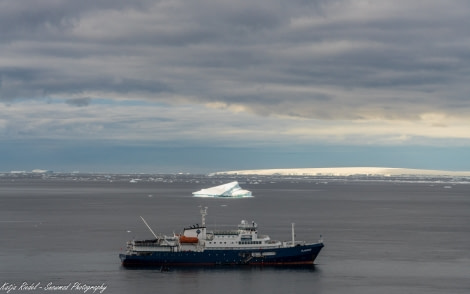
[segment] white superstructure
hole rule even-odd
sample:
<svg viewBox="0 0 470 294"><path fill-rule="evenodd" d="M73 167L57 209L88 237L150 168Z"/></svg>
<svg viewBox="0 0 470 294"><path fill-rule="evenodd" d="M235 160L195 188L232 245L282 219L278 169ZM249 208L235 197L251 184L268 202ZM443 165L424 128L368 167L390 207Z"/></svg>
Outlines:
<svg viewBox="0 0 470 294"><path fill-rule="evenodd" d="M207 214L207 208L201 209L202 221L201 225L198 224L185 228L181 234L172 234L174 236L156 235L144 219L142 219L156 239L140 241L131 241L127 244L129 253L162 251L171 252L183 252L190 251L200 252L206 250L220 250L251 249L269 249L291 247L298 245L304 245L305 241L294 241L293 237L291 241L283 241L271 240L269 236L265 235L258 235L258 225L254 221L250 222L243 219L235 230L218 230L210 231L206 230L205 217ZM292 233L294 236L294 227L292 227Z"/></svg>

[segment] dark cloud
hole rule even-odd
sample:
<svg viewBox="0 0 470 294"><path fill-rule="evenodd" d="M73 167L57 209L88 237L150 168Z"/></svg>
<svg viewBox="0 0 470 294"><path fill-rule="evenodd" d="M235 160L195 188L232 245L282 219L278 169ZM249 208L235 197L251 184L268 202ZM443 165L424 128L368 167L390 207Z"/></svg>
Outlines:
<svg viewBox="0 0 470 294"><path fill-rule="evenodd" d="M61 70L22 68L10 68L0 69L0 98L7 101L16 98L43 98L52 95L64 95L65 97L89 91L108 92L123 94L136 93L151 93L172 92L171 88L163 82L146 79L142 79L126 78L115 74L103 75L80 73L67 72L65 75Z"/></svg>
<svg viewBox="0 0 470 294"><path fill-rule="evenodd" d="M88 97L81 97L83 98L79 98L67 99L66 102L68 104L74 106L82 107L87 106L90 104L92 99Z"/></svg>
<svg viewBox="0 0 470 294"><path fill-rule="evenodd" d="M0 100L54 96L68 97L92 94L109 98L115 95L169 102L168 94L191 103L207 103L220 102L229 105L241 105L249 111L263 115L283 115L325 119L365 119L370 117L418 119L422 113L437 112L460 116L470 112L468 77L469 49L468 24L469 4L464 1L428 2L390 1L290 1L286 3L267 1L91 1L1 1L0 6L0 49L3 53L0 62Z"/></svg>
<svg viewBox="0 0 470 294"><path fill-rule="evenodd" d="M92 0L72 1L50 0L43 0L39 2L34 0L15 1L13 0L0 1L0 31L2 34L2 42L9 41L14 41L20 39L35 39L39 40L50 37L56 34L60 36L79 25L83 15L98 13L108 10L145 9L154 1L144 0L126 1L128 0L104 0L96 1Z"/></svg>

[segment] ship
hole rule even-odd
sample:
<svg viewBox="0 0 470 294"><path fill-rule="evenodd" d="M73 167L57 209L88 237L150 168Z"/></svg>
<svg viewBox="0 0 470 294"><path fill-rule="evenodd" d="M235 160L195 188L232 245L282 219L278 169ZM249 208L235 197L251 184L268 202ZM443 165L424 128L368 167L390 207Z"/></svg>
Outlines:
<svg viewBox="0 0 470 294"><path fill-rule="evenodd" d="M318 254L324 246L322 238L317 242L311 243L295 240L294 224L292 224L292 239L288 241L279 241L273 240L267 235L258 235L258 225L254 221L250 222L242 220L236 229L226 230L207 230L205 220L207 213L207 207L200 210L202 218L201 224L197 224L184 228L182 233L169 235L156 235L144 218L140 217L155 238L147 240L133 240L127 242L126 252L119 255L123 267L156 267L167 268L171 266L213 266L224 265L273 266L313 265Z"/></svg>

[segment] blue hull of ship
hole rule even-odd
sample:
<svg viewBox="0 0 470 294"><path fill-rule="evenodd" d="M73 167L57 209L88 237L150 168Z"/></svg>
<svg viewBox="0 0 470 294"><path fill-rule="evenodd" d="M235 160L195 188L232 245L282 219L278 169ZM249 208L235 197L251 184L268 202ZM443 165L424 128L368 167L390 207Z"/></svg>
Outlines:
<svg viewBox="0 0 470 294"><path fill-rule="evenodd" d="M146 255L133 255L119 254L123 266L128 267L159 266L204 266L227 265L301 265L312 264L322 248L324 247L323 243L318 243L285 248L267 249L246 249L240 250L236 249L224 250L206 250L202 252L186 251L188 252L158 252L146 253Z"/></svg>

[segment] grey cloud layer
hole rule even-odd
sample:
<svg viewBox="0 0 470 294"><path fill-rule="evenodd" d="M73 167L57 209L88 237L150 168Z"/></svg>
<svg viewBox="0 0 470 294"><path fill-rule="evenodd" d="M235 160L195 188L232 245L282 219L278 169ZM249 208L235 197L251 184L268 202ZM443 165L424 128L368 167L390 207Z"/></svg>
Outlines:
<svg viewBox="0 0 470 294"><path fill-rule="evenodd" d="M466 1L301 1L278 2L270 1L1 1L0 6L0 31L3 37L0 43L0 100L11 101L17 98L62 97L74 105L87 105L89 97L120 97L158 100L168 102L174 100L205 104L215 102L239 106L256 114L328 119L374 119L378 118L416 120L426 113L442 113L448 116L468 117L470 107L469 88L470 38L466 30L469 26L470 4Z"/></svg>

